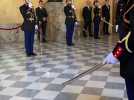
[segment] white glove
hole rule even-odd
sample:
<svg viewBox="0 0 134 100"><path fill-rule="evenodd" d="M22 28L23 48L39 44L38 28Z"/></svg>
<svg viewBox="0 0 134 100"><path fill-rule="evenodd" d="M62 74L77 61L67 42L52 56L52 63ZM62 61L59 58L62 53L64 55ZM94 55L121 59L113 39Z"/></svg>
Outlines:
<svg viewBox="0 0 134 100"><path fill-rule="evenodd" d="M101 5L98 5L98 8L101 9Z"/></svg>
<svg viewBox="0 0 134 100"><path fill-rule="evenodd" d="M76 9L75 5L72 5L72 7L75 11Z"/></svg>
<svg viewBox="0 0 134 100"><path fill-rule="evenodd" d="M45 17L44 16L43 21L46 21L48 19Z"/></svg>
<svg viewBox="0 0 134 100"><path fill-rule="evenodd" d="M38 25L35 25L35 30L38 30Z"/></svg>
<svg viewBox="0 0 134 100"><path fill-rule="evenodd" d="M118 63L118 59L113 56L113 53L111 53L104 59L103 64L117 64Z"/></svg>
<svg viewBox="0 0 134 100"><path fill-rule="evenodd" d="M29 8L32 8L33 6L31 2L28 3Z"/></svg>
<svg viewBox="0 0 134 100"><path fill-rule="evenodd" d="M79 24L76 20L75 25L75 26L79 26L77 25Z"/></svg>
<svg viewBox="0 0 134 100"><path fill-rule="evenodd" d="M118 32L119 25L116 25L116 32Z"/></svg>

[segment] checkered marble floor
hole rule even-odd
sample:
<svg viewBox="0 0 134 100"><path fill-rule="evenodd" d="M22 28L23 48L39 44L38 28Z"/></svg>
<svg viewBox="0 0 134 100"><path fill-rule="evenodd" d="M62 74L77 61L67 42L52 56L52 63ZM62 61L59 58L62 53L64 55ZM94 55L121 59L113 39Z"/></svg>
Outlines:
<svg viewBox="0 0 134 100"><path fill-rule="evenodd" d="M99 64L107 53L111 51L117 41L117 37L111 36L109 37L104 37L99 40L95 40L91 38L83 40L75 41L76 46L72 47L67 47L65 43L57 43L59 42L54 43L36 44L35 48L38 55L37 57L33 57L29 58L26 57L24 51L22 44L8 44L5 46L0 46L0 100L127 100L127 96L125 91L125 87L124 80L120 77L119 72L119 65L106 65L98 70L97 70L92 73L88 74L81 78L72 82L71 84L65 86L61 84L82 72L90 68L93 68L95 64Z"/></svg>

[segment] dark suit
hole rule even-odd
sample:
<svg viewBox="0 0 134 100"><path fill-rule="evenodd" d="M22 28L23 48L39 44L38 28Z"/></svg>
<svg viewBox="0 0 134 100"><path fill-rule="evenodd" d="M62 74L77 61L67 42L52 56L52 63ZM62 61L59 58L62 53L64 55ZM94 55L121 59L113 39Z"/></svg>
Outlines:
<svg viewBox="0 0 134 100"><path fill-rule="evenodd" d="M84 21L84 25L83 34L84 37L87 37L87 34L86 33L88 29L89 35L90 36L92 36L91 28L92 18L92 8L87 6L86 5L83 9L82 13Z"/></svg>
<svg viewBox="0 0 134 100"><path fill-rule="evenodd" d="M110 20L110 5L106 6L108 5L103 5L102 8L102 16L108 23ZM109 35L107 34L109 34L109 24L108 24L104 22L103 27L103 34Z"/></svg>
<svg viewBox="0 0 134 100"><path fill-rule="evenodd" d="M64 12L66 17L65 21L66 27L66 41L68 46L71 46L72 44L73 32L74 34L74 28L76 20L75 10L73 9L71 5L66 5L64 8Z"/></svg>
<svg viewBox="0 0 134 100"><path fill-rule="evenodd" d="M29 8L28 5L25 4L20 7L20 11L23 17L24 21L22 27L23 32L24 30L25 36L25 45L26 53L28 54L32 54L33 52L34 39L35 31L35 26L36 22L35 18L35 14L33 10L34 9Z"/></svg>
<svg viewBox="0 0 134 100"><path fill-rule="evenodd" d="M100 14L100 8L95 6L94 11L94 17L93 22L94 20L94 38L97 39L99 38L99 34L100 24L101 19Z"/></svg>
<svg viewBox="0 0 134 100"><path fill-rule="evenodd" d="M48 14L45 8L41 8L40 7L36 8L36 14L38 22L39 30L38 34L39 32L38 37L39 41L40 39L41 36L41 41L44 42L46 41L45 37L46 39L46 32L47 20ZM47 18L46 19L44 22L43 18Z"/></svg>
<svg viewBox="0 0 134 100"><path fill-rule="evenodd" d="M131 33L126 32L128 33L126 39L121 41L122 42L119 42L113 51L114 56L120 61L120 72L121 76L125 79L126 83L126 86L129 100L134 100L134 6L125 17L130 21L129 28L129 30ZM130 0L130 3L129 8L133 3L134 5L134 1L132 0Z"/></svg>

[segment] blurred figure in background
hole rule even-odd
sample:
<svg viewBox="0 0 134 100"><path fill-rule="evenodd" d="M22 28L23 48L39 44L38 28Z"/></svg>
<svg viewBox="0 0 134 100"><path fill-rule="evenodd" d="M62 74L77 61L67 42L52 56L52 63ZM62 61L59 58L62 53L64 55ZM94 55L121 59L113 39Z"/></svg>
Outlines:
<svg viewBox="0 0 134 100"><path fill-rule="evenodd" d="M125 27L126 26L123 20L123 15L126 9L127 9L126 5L127 6L129 0L118 0L117 6L116 17L116 33L117 31L119 33L119 37L121 41L126 35L128 31L128 29L129 28Z"/></svg>
<svg viewBox="0 0 134 100"><path fill-rule="evenodd" d="M105 3L102 7L102 17L105 21L109 22L110 20L110 9L109 0L105 0ZM109 30L109 24L108 24L104 22L103 25L103 34L106 35L110 35Z"/></svg>
<svg viewBox="0 0 134 100"><path fill-rule="evenodd" d="M91 2L87 0L86 1L86 3L82 11L82 15L84 20L83 35L86 39L87 35L87 31L90 38L90 35L92 37L93 36L92 33L91 28L92 30L92 11Z"/></svg>
<svg viewBox="0 0 134 100"><path fill-rule="evenodd" d="M47 23L48 15L47 11L44 7L44 3L43 0L39 0L39 5L36 9L36 15L38 23L39 29L38 33L38 37L39 41L44 42L42 43L46 42L46 31Z"/></svg>
<svg viewBox="0 0 134 100"><path fill-rule="evenodd" d="M93 8L94 16L93 20L94 24L94 38L96 39L100 39L99 35L100 25L101 18L100 13L101 9L100 8L99 2L100 1L96 0L94 2L94 10Z"/></svg>

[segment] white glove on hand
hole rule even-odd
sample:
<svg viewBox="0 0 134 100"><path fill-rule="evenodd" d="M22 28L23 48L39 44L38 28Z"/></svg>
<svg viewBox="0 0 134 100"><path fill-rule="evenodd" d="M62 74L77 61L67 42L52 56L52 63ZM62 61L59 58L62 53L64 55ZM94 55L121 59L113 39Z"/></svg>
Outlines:
<svg viewBox="0 0 134 100"><path fill-rule="evenodd" d="M76 9L75 5L72 5L72 7L75 11Z"/></svg>
<svg viewBox="0 0 134 100"><path fill-rule="evenodd" d="M38 25L35 25L35 30L38 30Z"/></svg>
<svg viewBox="0 0 134 100"><path fill-rule="evenodd" d="M119 25L116 25L116 32L118 32Z"/></svg>
<svg viewBox="0 0 134 100"><path fill-rule="evenodd" d="M45 17L44 16L43 21L47 21L47 18Z"/></svg>
<svg viewBox="0 0 134 100"><path fill-rule="evenodd" d="M80 25L79 24L76 20L75 25L76 26Z"/></svg>
<svg viewBox="0 0 134 100"><path fill-rule="evenodd" d="M113 56L113 53L111 53L104 59L103 64L117 64L118 63L118 59Z"/></svg>
<svg viewBox="0 0 134 100"><path fill-rule="evenodd" d="M32 8L33 6L31 2L28 3L29 8Z"/></svg>

